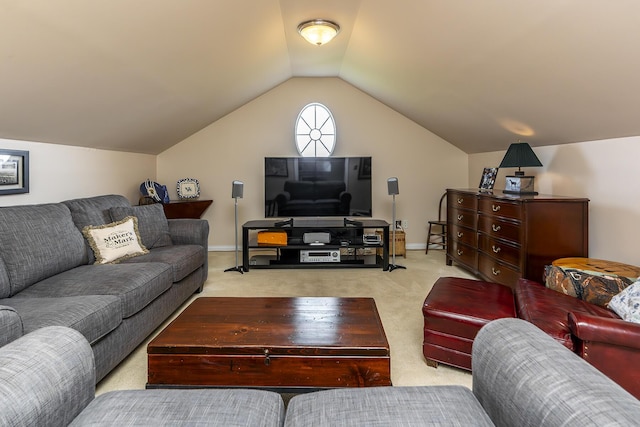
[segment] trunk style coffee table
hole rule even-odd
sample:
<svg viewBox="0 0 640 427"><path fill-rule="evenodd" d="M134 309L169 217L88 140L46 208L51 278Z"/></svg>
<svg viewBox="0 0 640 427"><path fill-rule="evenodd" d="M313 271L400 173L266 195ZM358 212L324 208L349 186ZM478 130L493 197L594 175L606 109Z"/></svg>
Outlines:
<svg viewBox="0 0 640 427"><path fill-rule="evenodd" d="M148 388L171 387L245 387L274 389L278 391L346 387L390 386L390 348L373 298L299 297L261 297L244 298L224 297L216 298L203 297L197 299L148 344Z"/></svg>

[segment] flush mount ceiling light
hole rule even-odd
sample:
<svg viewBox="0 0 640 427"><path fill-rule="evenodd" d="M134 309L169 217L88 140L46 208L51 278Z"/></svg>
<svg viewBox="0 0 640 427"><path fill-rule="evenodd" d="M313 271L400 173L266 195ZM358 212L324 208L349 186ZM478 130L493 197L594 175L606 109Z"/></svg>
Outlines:
<svg viewBox="0 0 640 427"><path fill-rule="evenodd" d="M320 46L329 42L337 35L340 30L339 25L331 21L320 19L314 19L302 23L297 27L298 31L309 43Z"/></svg>

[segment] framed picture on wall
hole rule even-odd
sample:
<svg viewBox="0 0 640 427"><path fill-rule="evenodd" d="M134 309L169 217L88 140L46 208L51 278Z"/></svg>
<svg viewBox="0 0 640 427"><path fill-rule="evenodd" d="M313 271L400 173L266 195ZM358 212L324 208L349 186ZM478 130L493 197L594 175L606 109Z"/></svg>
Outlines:
<svg viewBox="0 0 640 427"><path fill-rule="evenodd" d="M29 151L10 150L0 149L0 195L27 193L29 192Z"/></svg>
<svg viewBox="0 0 640 427"><path fill-rule="evenodd" d="M493 190L495 182L498 171L498 168L484 168L479 186L479 190Z"/></svg>

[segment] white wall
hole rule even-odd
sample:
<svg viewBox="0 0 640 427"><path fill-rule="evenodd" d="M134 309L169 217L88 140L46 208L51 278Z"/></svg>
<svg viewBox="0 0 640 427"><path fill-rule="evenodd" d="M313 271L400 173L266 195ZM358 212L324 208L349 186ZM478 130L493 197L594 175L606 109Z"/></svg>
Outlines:
<svg viewBox="0 0 640 427"><path fill-rule="evenodd" d="M374 217L391 220L391 199L386 190L386 179L391 176L399 176L400 194L397 198L397 217L409 220L407 239L409 248L424 247L427 220L435 217L439 196L444 189L464 187L477 188L483 167L498 167L505 151L467 155L433 134L339 79L296 78L288 81L190 137L158 156L101 150L43 143L0 139L0 148L30 151L30 194L0 196L0 206L49 202L108 193L122 194L135 204L139 197L139 184L147 178L155 178L157 161L157 180L168 185L172 199L176 199L175 182L185 176L200 179L203 198L215 199L205 216L211 223L210 246L215 249L231 249L234 243L233 228L233 200L230 196L232 179L245 181L245 197L239 203L240 222L263 217L263 157L268 156L296 156L292 135L295 118L302 107L310 102L322 102L332 109L337 122L339 136L335 156L371 155L373 159ZM640 265L640 254L634 249L640 238L640 181L633 176L640 153L640 136L534 148L544 167L526 169L526 173L536 175L536 190L542 193L586 197L590 199L590 256ZM504 188L504 177L514 170L500 170L495 188Z"/></svg>
<svg viewBox="0 0 640 427"><path fill-rule="evenodd" d="M29 151L30 183L30 192L25 194L7 195L0 196L0 206L57 202L68 199L105 194L123 194L133 203L137 204L140 195L138 186L146 179L155 177L156 163L156 156L92 149L79 147L32 142L0 139L0 149L24 150Z"/></svg>
<svg viewBox="0 0 640 427"><path fill-rule="evenodd" d="M533 148L543 165L543 168L524 168L526 174L536 176L535 183L536 191L546 194L586 197L590 199L589 218L589 239L590 257L640 265L640 252L637 248L640 237L640 180L635 177L635 167L640 156L640 137L630 137ZM477 188L483 167L497 167L503 158L505 151L469 155L469 186ZM516 168L500 169L495 189L503 189L506 175L512 175Z"/></svg>
<svg viewBox="0 0 640 427"><path fill-rule="evenodd" d="M396 218L408 220L407 247L424 247L426 236L426 221L436 217L439 198L446 188L466 186L468 179L468 156L460 150L391 109L338 78L293 78L181 142L158 156L158 180L169 187L172 198L176 198L175 183L180 179L187 177L199 179L202 198L215 200L203 218L209 220L211 228L210 246L215 249L231 249L234 245L234 202L231 196L231 182L236 179L244 182L244 198L239 201L239 223L264 218L264 156L297 156L293 136L294 123L299 112L307 103L318 102L325 104L333 113L337 126L337 146L334 156L372 156L373 217L392 221L392 198L387 193L387 177L398 176L400 193L396 198Z"/></svg>

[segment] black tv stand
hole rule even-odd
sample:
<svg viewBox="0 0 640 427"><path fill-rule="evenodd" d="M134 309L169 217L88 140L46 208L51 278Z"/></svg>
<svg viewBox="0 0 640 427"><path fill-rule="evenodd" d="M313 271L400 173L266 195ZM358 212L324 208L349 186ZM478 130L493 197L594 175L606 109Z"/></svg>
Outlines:
<svg viewBox="0 0 640 427"><path fill-rule="evenodd" d="M342 268L346 267L361 268L381 268L386 272L389 267L389 223L383 220L373 219L366 219L355 221L346 219L312 218L292 218L288 220L257 220L245 222L242 227L242 251L244 272L248 272L250 268ZM257 244L257 234L262 231L273 231L287 234L287 245L271 245ZM302 260L301 251L327 252L333 255L339 253L339 261L317 261ZM304 243L304 233L330 233L331 241L322 245L315 245L311 243ZM381 234L380 242L372 243L362 237L366 234L377 234Z"/></svg>
<svg viewBox="0 0 640 427"><path fill-rule="evenodd" d="M352 225L353 226L361 227L363 226L363 222L362 221L354 220L349 219L345 217L344 220L344 226Z"/></svg>
<svg viewBox="0 0 640 427"><path fill-rule="evenodd" d="M278 221L274 223L274 227L278 227L278 228L282 227L289 226L293 227L293 218L289 218L291 219L280 221Z"/></svg>

